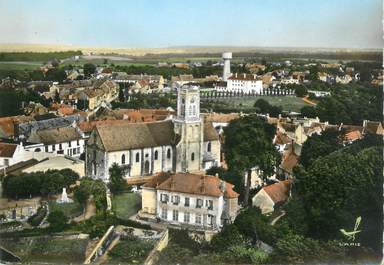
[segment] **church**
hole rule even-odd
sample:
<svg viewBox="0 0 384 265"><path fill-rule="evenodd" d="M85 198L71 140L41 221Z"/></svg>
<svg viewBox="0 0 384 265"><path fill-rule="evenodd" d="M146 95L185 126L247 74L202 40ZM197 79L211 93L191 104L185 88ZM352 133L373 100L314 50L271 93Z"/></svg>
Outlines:
<svg viewBox="0 0 384 265"><path fill-rule="evenodd" d="M213 166L220 166L220 146L219 137L211 122L204 122L204 117L200 113L200 94L198 86L182 86L178 91L176 116L163 121L135 123L128 122L111 125L98 125L91 134L86 147L86 176L96 179L100 179L107 183L109 182L109 168L115 163L124 169L125 178L151 176L157 173L166 172L196 173L204 171Z"/></svg>

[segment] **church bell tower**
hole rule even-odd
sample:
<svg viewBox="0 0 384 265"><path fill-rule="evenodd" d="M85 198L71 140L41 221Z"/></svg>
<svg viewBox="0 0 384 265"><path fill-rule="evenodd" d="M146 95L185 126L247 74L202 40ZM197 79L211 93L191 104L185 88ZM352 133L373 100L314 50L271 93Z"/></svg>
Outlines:
<svg viewBox="0 0 384 265"><path fill-rule="evenodd" d="M200 116L200 92L198 86L183 86L178 89L177 106L177 115L174 120L175 133L180 136L180 140L176 146L176 172L193 172L200 171L202 167L203 133L203 126L202 119Z"/></svg>

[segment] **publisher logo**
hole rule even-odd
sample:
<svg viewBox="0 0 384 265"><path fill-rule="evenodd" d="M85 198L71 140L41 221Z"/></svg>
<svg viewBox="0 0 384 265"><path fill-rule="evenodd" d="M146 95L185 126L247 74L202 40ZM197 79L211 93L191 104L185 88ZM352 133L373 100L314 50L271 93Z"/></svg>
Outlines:
<svg viewBox="0 0 384 265"><path fill-rule="evenodd" d="M358 230L362 219L360 215L359 217L356 218L354 229L351 231L347 231L344 229L340 229L340 231L343 235L348 241L349 242L342 243L339 245L348 246L360 246L360 243L355 242L356 236L358 234L362 231L360 230Z"/></svg>

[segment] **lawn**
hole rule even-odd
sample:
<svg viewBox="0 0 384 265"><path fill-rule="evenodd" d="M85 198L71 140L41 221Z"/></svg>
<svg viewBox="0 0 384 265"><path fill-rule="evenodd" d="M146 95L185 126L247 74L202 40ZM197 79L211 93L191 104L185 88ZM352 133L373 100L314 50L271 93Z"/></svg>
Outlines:
<svg viewBox="0 0 384 265"><path fill-rule="evenodd" d="M64 203L60 204L55 201L51 200L50 202L49 200L49 206L50 212L57 211L61 211L69 218L73 218L78 216L82 214L83 212L83 208L78 202L68 203Z"/></svg>
<svg viewBox="0 0 384 265"><path fill-rule="evenodd" d="M73 263L77 264L85 259L85 255L86 247L88 243L89 239L68 239L43 237L21 238L16 237L16 238L2 240L1 243L5 248L20 256L23 262L45 262L66 264Z"/></svg>
<svg viewBox="0 0 384 265"><path fill-rule="evenodd" d="M118 217L125 220L136 213L141 209L141 198L138 194L129 192L131 193L123 193L116 195L113 196L112 201L112 207Z"/></svg>
<svg viewBox="0 0 384 265"><path fill-rule="evenodd" d="M257 96L255 97L229 98L223 98L211 99L216 103L214 104L219 104L220 108L237 110L239 111L248 109L253 108L254 103L261 98L267 101L272 105L280 106L285 111L292 111L299 112L302 107L308 105L308 104L304 102L301 98L299 98L292 96ZM204 100L204 105L207 102ZM208 104L211 105L212 103Z"/></svg>

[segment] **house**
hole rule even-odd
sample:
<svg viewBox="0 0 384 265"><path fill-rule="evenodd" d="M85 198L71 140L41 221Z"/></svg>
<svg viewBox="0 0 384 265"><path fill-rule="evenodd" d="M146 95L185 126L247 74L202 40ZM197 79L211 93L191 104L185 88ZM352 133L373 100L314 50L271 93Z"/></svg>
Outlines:
<svg viewBox="0 0 384 265"><path fill-rule="evenodd" d="M266 66L262 64L260 64L252 63L254 64L248 63L245 66L246 70L247 68L251 74L258 74L260 71L264 71L266 68Z"/></svg>
<svg viewBox="0 0 384 265"><path fill-rule="evenodd" d="M172 76L171 79L172 87L180 87L189 83L190 83L194 82L194 78L193 75L189 74L182 74L178 76Z"/></svg>
<svg viewBox="0 0 384 265"><path fill-rule="evenodd" d="M294 143L290 143L287 147L283 154L281 163L279 167L281 173L287 178L292 175L293 171L293 169L298 163L299 158L301 151L300 146Z"/></svg>
<svg viewBox="0 0 384 265"><path fill-rule="evenodd" d="M171 119L162 121L135 123L130 122L115 124L107 126L97 125L87 142L86 157L86 176L101 179L105 182L109 182L109 168L115 163L125 168L125 177L140 177L168 171L177 172L194 172L207 169L212 166L220 166L220 144L218 135L213 127L212 123L206 122L200 114L200 93L198 87L192 86L184 86L178 90L177 108L177 115Z"/></svg>
<svg viewBox="0 0 384 265"><path fill-rule="evenodd" d="M274 137L273 142L275 144L276 148L279 152L279 153L283 153L286 148L287 145L291 143L292 143L293 139L292 139L285 133L280 132L277 128L277 131Z"/></svg>
<svg viewBox="0 0 384 265"><path fill-rule="evenodd" d="M18 156L21 151L22 147L16 144L12 144L0 142L0 168L4 168L12 165L18 162Z"/></svg>
<svg viewBox="0 0 384 265"><path fill-rule="evenodd" d="M377 122L373 121L364 120L363 123L364 130L363 131L364 134L368 133L380 135L384 135L384 130L381 122Z"/></svg>
<svg viewBox="0 0 384 265"><path fill-rule="evenodd" d="M118 97L119 89L119 85L112 81L113 80L108 80L100 79L93 84L93 86L86 89L80 93L78 99L87 100L88 102L88 109L90 110L94 110L99 107L100 107L102 103L109 103L116 99Z"/></svg>
<svg viewBox="0 0 384 265"><path fill-rule="evenodd" d="M47 153L52 153L60 155L66 155L74 157L79 157L85 151L84 149L85 143L84 138L80 130L72 126L68 127L63 127L33 131L27 140L28 142L33 143L40 143L44 145L44 151Z"/></svg>
<svg viewBox="0 0 384 265"><path fill-rule="evenodd" d="M282 78L280 82L282 84L286 84L284 85L291 84L299 84L300 82L300 80L298 79L296 79L291 76L290 77Z"/></svg>
<svg viewBox="0 0 384 265"><path fill-rule="evenodd" d="M12 139L16 136L17 132L17 125L21 123L28 122L34 120L33 117L24 116L24 115L22 116L21 116L0 117L0 138L5 139Z"/></svg>
<svg viewBox="0 0 384 265"><path fill-rule="evenodd" d="M347 74L343 76L336 76L336 80L335 78L336 83L344 84L348 84L349 83L353 80L351 76Z"/></svg>
<svg viewBox="0 0 384 265"><path fill-rule="evenodd" d="M326 91L312 90L308 90L309 95L310 94L312 94L316 97L323 97L330 96L331 94L331 92L330 91Z"/></svg>
<svg viewBox="0 0 384 265"><path fill-rule="evenodd" d="M135 84L139 82L140 81L146 81L149 85L154 86L157 90L161 90L164 88L165 80L162 75L142 75L144 74L138 75L130 75L124 72L117 72L112 74L113 81L120 85L124 86L125 88L127 84Z"/></svg>
<svg viewBox="0 0 384 265"><path fill-rule="evenodd" d="M233 185L222 180L215 176L211 176L186 173L178 173L174 174L161 174L143 186L142 199L142 209L138 215L150 219L156 219L171 225L186 227L199 230L218 230L225 224L232 223L236 216L239 208L238 203L238 198L239 194L233 191Z"/></svg>
<svg viewBox="0 0 384 265"><path fill-rule="evenodd" d="M294 80L298 80L300 84L301 83L304 82L305 78L305 73L303 72L297 71L293 71L291 75Z"/></svg>
<svg viewBox="0 0 384 265"><path fill-rule="evenodd" d="M290 191L292 183L292 180L285 180L263 187L252 199L252 205L261 209L262 214L268 214L273 212L276 206L280 205L285 202L286 202L290 195Z"/></svg>
<svg viewBox="0 0 384 265"><path fill-rule="evenodd" d="M226 91L230 92L234 92L248 94L254 93L257 94L261 94L261 93L263 89L263 82L261 78L262 77L257 77L256 74L238 74L236 73L234 74L228 78L227 83L227 87Z"/></svg>

